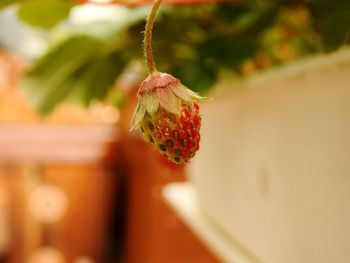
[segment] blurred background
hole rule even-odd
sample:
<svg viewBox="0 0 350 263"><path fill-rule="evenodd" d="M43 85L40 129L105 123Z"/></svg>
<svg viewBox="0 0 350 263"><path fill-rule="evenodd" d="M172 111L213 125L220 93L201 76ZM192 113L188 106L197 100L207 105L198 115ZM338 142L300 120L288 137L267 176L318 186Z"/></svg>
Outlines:
<svg viewBox="0 0 350 263"><path fill-rule="evenodd" d="M136 133L129 133L130 119L135 107L137 87L147 74L142 52L142 34L151 2L147 0L94 1L54 0L0 0L0 262L60 263L129 262L143 263L202 262L250 262L293 263L350 262L350 256L346 253L350 240L339 236L332 226L337 224L346 234L349 229L343 222L332 218L320 224L320 229L329 228L322 236L332 242L325 250L313 239L286 234L298 232L294 226L303 226L306 221L294 219L318 206L325 218L332 204L326 196L344 194L333 202L343 204L331 213L339 218L348 219L347 193L350 185L344 178L350 170L347 164L348 146L349 112L346 101L350 97L346 89L340 89L338 98L328 94L329 88L349 87L349 53L346 47L350 36L350 2L346 0L235 0L165 0L156 20L153 46L159 71L171 73L192 90L215 99L203 106L203 151L188 168L173 166L166 162ZM270 127L278 127L276 134L286 133L284 140L301 147L294 149L292 145L278 146L291 153L285 158L296 162L282 166L280 170L289 170L294 179L301 173L312 174L312 160L307 159L318 152L329 152L333 144L321 137L301 161L297 154L308 148L309 139L315 136L300 128L327 115L329 121L321 127L331 130L330 138L339 137L338 148L314 162L329 161L328 169L341 166L334 160L342 160L343 170L338 172L340 181L325 181L325 185L335 187L330 190L326 186L313 193L314 184L310 183L305 199L298 200L299 204L310 196L321 196L300 212L282 202L288 194L297 195L305 185L304 179L279 195L264 195L273 192L274 182L270 183L269 162L262 157L248 164L265 138L253 139L248 146L240 143L241 133L248 134L251 130L263 131L262 127L250 125L249 111L252 116L252 123L272 123ZM240 244L224 245L249 256L231 256L241 254L216 251L217 237L199 234L202 230L192 226L203 222L184 218L177 209L171 208L172 193L168 192L168 202L162 193L166 185L180 182L194 187L210 225L216 225L223 236L230 236ZM263 200L269 200L280 208L269 217L269 207L260 214L246 213L250 208L264 209L246 201L255 194L254 186L238 197L245 184L240 168L245 165L263 170L257 179L249 178L257 184ZM263 218L274 225L283 236L264 234L262 243L249 233L265 227ZM215 188L215 181L242 186L239 190ZM269 152L274 147L272 142L257 155L275 160L280 153L270 157ZM241 222L216 219L229 217L231 209L242 215ZM284 90L302 90L304 86L316 88L312 92L284 95ZM231 148L246 149L247 160L239 159ZM238 228L243 221L251 232L235 234L234 223ZM287 113L279 118L263 115L264 111ZM282 82L265 81L276 72ZM248 91L253 87L262 85L261 94ZM321 108L313 107L312 98L323 103ZM178 210L183 202L192 204L192 199L180 198ZM299 101L289 101L291 97L305 98L305 104ZM341 82L323 80L328 74ZM276 101L292 107L274 107ZM238 182L226 181L239 174ZM273 246L284 242L286 246L279 249ZM236 130L237 124L247 129ZM318 69L325 64L328 71ZM269 82L276 88L271 92ZM232 200L243 200L239 205ZM326 82L328 87L319 88ZM265 248L261 243L272 245ZM294 79L305 79L300 83Z"/></svg>

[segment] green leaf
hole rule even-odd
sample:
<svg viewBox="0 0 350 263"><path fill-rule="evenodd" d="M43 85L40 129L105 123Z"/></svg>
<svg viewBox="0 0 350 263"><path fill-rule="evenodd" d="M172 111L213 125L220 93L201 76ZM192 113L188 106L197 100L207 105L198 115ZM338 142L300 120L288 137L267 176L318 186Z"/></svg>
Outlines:
<svg viewBox="0 0 350 263"><path fill-rule="evenodd" d="M22 84L23 88L27 92L29 99L38 109L40 113L45 114L49 113L57 104L66 98L79 78L82 73L82 69L96 56L98 55L102 47L102 43L94 38L83 36L76 36L54 47L35 64L33 66L25 75Z"/></svg>
<svg viewBox="0 0 350 263"><path fill-rule="evenodd" d="M324 44L325 49L328 51L334 50L341 46L345 41L349 40L350 36L350 1L346 0L308 0L307 2L310 8L312 15L314 19L314 24L316 28L320 33Z"/></svg>
<svg viewBox="0 0 350 263"><path fill-rule="evenodd" d="M37 108L40 113L45 114L49 113L60 103L64 101L73 101L86 106L93 100L101 100L106 96L108 91L113 85L116 79L124 70L129 60L123 57L123 52L120 50L110 50L109 41L105 42L90 36L74 36L57 45L52 48L39 60L38 60L26 74L23 80L22 85L28 95L29 99Z"/></svg>
<svg viewBox="0 0 350 263"><path fill-rule="evenodd" d="M253 56L258 48L256 42L252 39L245 39L242 37L239 41L235 38L224 36L226 37L218 37L209 39L201 44L198 48L201 58L202 62L207 64L207 67L213 67L217 68L225 66L230 68L239 66L242 62L248 58Z"/></svg>
<svg viewBox="0 0 350 263"><path fill-rule="evenodd" d="M24 22L32 26L41 28L45 29L49 29L55 26L60 22L68 17L70 10L74 5L72 1L56 0L28 0L20 3L19 8L17 12L18 17Z"/></svg>
<svg viewBox="0 0 350 263"><path fill-rule="evenodd" d="M90 56L99 52L102 47L102 42L95 38L87 36L81 35L77 35L60 42L53 46L28 70L27 74L32 75L42 75L44 74L48 77L53 73L59 68L65 64L70 60L80 56Z"/></svg>
<svg viewBox="0 0 350 263"><path fill-rule="evenodd" d="M40 100L38 104L38 111L44 115L51 112L59 102L63 101L64 99L73 87L75 82L75 78L67 76L72 75L79 67L83 63L83 58L79 58L81 59L72 60L67 63L64 67L62 67L60 71L56 72L55 76L52 78L50 83L47 83L47 91L40 94L42 96L39 96Z"/></svg>
<svg viewBox="0 0 350 263"><path fill-rule="evenodd" d="M205 63L201 61L182 61L182 63L173 67L171 74L180 79L183 84L188 87L192 90L201 94L205 93L208 89L212 88L214 84L217 79L217 69L214 69Z"/></svg>
<svg viewBox="0 0 350 263"><path fill-rule="evenodd" d="M0 9L6 8L7 7L13 4L14 4L20 0L0 0Z"/></svg>
<svg viewBox="0 0 350 263"><path fill-rule="evenodd" d="M124 61L120 56L116 57L109 54L105 54L107 55L97 57L88 64L84 66L80 73L68 99L73 100L83 105L88 106L92 100L101 100L106 97L108 91L114 84L116 79L122 72L126 66L127 61Z"/></svg>

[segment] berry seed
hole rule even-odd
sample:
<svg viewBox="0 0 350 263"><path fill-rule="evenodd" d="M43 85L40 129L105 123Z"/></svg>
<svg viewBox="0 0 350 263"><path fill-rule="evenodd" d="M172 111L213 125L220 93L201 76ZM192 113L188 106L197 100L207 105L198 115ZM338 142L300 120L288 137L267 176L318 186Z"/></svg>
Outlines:
<svg viewBox="0 0 350 263"><path fill-rule="evenodd" d="M156 135L155 135L158 140L160 140L162 138L162 134L159 132L157 132Z"/></svg>
<svg viewBox="0 0 350 263"><path fill-rule="evenodd" d="M149 139L150 143L152 143L153 145L154 141L154 140L152 136L150 134Z"/></svg>
<svg viewBox="0 0 350 263"><path fill-rule="evenodd" d="M153 126L152 122L148 121L147 124L150 131L153 131L154 129L154 124Z"/></svg>
<svg viewBox="0 0 350 263"><path fill-rule="evenodd" d="M161 151L166 151L166 146L161 144L158 145L158 146Z"/></svg>
<svg viewBox="0 0 350 263"><path fill-rule="evenodd" d="M170 132L169 126L168 128L167 126L164 130L164 134L168 136Z"/></svg>
<svg viewBox="0 0 350 263"><path fill-rule="evenodd" d="M177 131L173 131L173 135L172 133L174 139L177 140L179 137L179 133Z"/></svg>
<svg viewBox="0 0 350 263"><path fill-rule="evenodd" d="M175 149L174 151L175 155L180 156L182 152L180 149Z"/></svg>
<svg viewBox="0 0 350 263"><path fill-rule="evenodd" d="M166 145L167 146L171 148L173 147L173 141L169 139L168 140L167 139L165 143Z"/></svg>

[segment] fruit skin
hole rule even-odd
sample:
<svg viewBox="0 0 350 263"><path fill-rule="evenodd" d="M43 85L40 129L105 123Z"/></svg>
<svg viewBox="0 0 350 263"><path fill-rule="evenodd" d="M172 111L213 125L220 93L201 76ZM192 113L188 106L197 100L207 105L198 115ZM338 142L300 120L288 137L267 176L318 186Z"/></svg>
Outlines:
<svg viewBox="0 0 350 263"><path fill-rule="evenodd" d="M147 112L141 124L141 129L144 139L152 144L167 158L176 163L181 164L188 162L195 154L199 150L201 118L199 114L199 107L197 103L193 105L185 105L182 107L180 117L161 109L151 117Z"/></svg>
<svg viewBox="0 0 350 263"><path fill-rule="evenodd" d="M142 82L137 96L139 101L132 121L132 130L140 128L145 140L154 145L157 150L174 163L181 164L187 163L195 154L199 149L200 137L201 117L199 111L199 105L195 102L207 99L188 89L177 79L166 73L154 72Z"/></svg>

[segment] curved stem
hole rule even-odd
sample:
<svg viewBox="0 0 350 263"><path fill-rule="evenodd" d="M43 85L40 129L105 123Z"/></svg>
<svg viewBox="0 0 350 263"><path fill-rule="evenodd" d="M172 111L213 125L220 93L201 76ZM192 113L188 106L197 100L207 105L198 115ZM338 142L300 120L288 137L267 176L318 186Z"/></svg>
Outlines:
<svg viewBox="0 0 350 263"><path fill-rule="evenodd" d="M155 0L149 13L147 19L146 26L144 34L144 55L146 59L149 73L151 73L157 71L156 66L153 55L152 46L152 32L155 19L158 10L163 0Z"/></svg>

